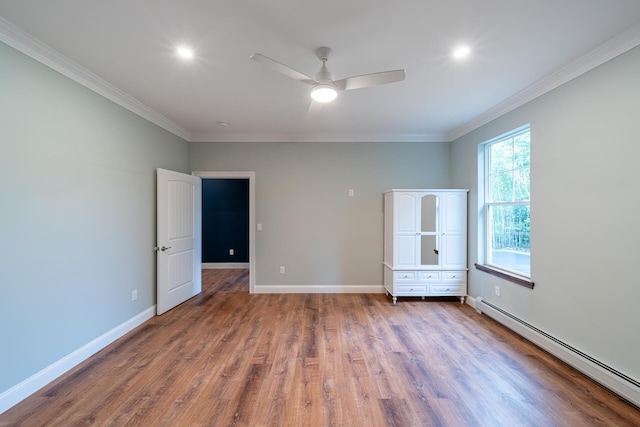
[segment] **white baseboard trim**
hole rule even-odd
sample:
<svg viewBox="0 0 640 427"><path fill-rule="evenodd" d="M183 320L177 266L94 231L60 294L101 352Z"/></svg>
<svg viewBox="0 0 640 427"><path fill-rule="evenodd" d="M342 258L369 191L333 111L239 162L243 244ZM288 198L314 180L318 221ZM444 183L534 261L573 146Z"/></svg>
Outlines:
<svg viewBox="0 0 640 427"><path fill-rule="evenodd" d="M357 286L324 285L316 286L294 286L272 285L256 285L254 291L257 294L283 294L306 293L310 294L331 293L384 293L384 287L381 285Z"/></svg>
<svg viewBox="0 0 640 427"><path fill-rule="evenodd" d="M629 402L640 408L640 381L618 371L614 368L544 332L496 306L481 296L473 300L473 305L477 311L487 315L539 347L543 349L576 369Z"/></svg>
<svg viewBox="0 0 640 427"><path fill-rule="evenodd" d="M471 307L476 308L476 301L475 297L468 295L465 300L466 304L470 305Z"/></svg>
<svg viewBox="0 0 640 427"><path fill-rule="evenodd" d="M57 361L16 385L0 394L0 414L7 410L54 380L118 339L145 322L155 316L156 306L154 305L90 342Z"/></svg>
<svg viewBox="0 0 640 427"><path fill-rule="evenodd" d="M250 264L248 263L202 263L201 268L204 269L246 269L250 268Z"/></svg>

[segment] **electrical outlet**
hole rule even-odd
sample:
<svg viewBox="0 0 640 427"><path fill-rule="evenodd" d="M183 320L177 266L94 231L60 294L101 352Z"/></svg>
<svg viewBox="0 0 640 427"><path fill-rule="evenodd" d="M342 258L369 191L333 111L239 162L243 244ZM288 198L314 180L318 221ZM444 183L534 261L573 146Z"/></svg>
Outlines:
<svg viewBox="0 0 640 427"><path fill-rule="evenodd" d="M232 256L234 255L234 249L229 249L229 255Z"/></svg>
<svg viewBox="0 0 640 427"><path fill-rule="evenodd" d="M348 192L349 197L354 197L354 189L349 189Z"/></svg>
<svg viewBox="0 0 640 427"><path fill-rule="evenodd" d="M133 289L135 290L132 290L131 296L131 300L133 301L137 300L138 295L137 294L137 289Z"/></svg>
<svg viewBox="0 0 640 427"><path fill-rule="evenodd" d="M285 274L285 266L280 266L280 272L281 274Z"/></svg>
<svg viewBox="0 0 640 427"><path fill-rule="evenodd" d="M496 296L500 296L501 291L500 286L496 285L494 289L495 294Z"/></svg>
<svg viewBox="0 0 640 427"><path fill-rule="evenodd" d="M256 224L257 231L262 231L262 225L263 224L260 223Z"/></svg>

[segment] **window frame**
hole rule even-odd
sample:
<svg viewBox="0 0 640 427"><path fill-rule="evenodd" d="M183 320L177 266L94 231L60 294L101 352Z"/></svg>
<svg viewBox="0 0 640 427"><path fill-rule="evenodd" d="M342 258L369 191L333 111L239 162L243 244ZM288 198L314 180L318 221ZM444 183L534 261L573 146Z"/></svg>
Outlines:
<svg viewBox="0 0 640 427"><path fill-rule="evenodd" d="M480 182L479 189L481 192L481 197L479 209L479 225L483 225L479 229L478 236L481 242L482 251L479 258L483 261L474 264L477 269L502 278L526 287L533 289L534 283L531 279L531 275L511 269L505 266L488 261L491 253L492 237L492 233L490 209L496 206L527 206L531 207L531 200L521 201L523 200L499 201L487 201L490 194L490 181L489 176L491 161L488 148L492 145L528 132L531 136L531 128L530 124L526 124L482 143L480 145L479 153L480 157L479 165L482 169L479 175ZM529 187L530 185L530 156L529 154Z"/></svg>

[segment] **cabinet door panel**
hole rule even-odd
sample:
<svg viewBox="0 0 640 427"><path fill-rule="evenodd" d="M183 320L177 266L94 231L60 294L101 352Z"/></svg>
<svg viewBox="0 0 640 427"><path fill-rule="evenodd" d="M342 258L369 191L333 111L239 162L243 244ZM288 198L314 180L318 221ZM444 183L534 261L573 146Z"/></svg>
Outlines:
<svg viewBox="0 0 640 427"><path fill-rule="evenodd" d="M417 263L416 242L416 238L415 234L410 236L397 236L397 267L401 267L406 266L414 267Z"/></svg>
<svg viewBox="0 0 640 427"><path fill-rule="evenodd" d="M446 206L444 210L445 214L443 218L442 217L443 223L442 233L466 233L466 193L455 193L453 194L446 194L443 196L444 202Z"/></svg>
<svg viewBox="0 0 640 427"><path fill-rule="evenodd" d="M466 268L466 243L465 236L461 235L452 235L442 235L442 268Z"/></svg>
<svg viewBox="0 0 640 427"><path fill-rule="evenodd" d="M417 214L416 201L416 196L411 194L400 194L397 199L397 232L401 234L406 233L411 233L415 234L417 230L416 227L417 221L416 212Z"/></svg>

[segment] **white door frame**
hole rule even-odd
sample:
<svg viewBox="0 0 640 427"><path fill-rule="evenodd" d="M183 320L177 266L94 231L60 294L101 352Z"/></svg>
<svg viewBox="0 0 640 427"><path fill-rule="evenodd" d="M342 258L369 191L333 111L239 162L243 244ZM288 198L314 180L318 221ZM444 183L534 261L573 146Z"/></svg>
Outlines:
<svg viewBox="0 0 640 427"><path fill-rule="evenodd" d="M249 292L254 294L255 288L255 233L256 229L255 216L255 171L195 171L191 174L204 179L249 179Z"/></svg>

